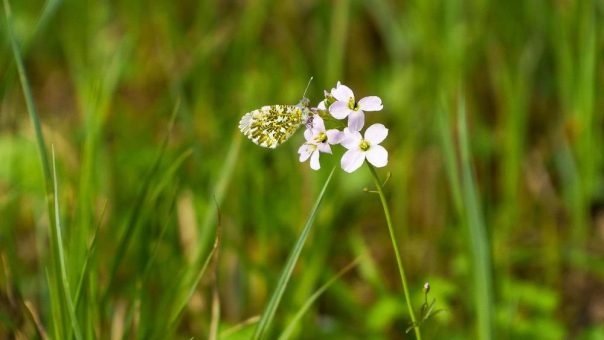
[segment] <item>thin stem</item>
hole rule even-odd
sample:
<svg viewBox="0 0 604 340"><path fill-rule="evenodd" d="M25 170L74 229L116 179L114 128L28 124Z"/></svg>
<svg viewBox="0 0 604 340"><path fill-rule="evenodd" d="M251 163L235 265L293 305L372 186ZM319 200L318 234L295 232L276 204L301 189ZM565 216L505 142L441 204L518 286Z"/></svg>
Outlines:
<svg viewBox="0 0 604 340"><path fill-rule="evenodd" d="M419 325L416 320L413 307L411 301L408 287L405 273L399 250L398 244L395 236L390 213L388 205L383 191L382 186L374 167L367 162L366 163L374 180L382 205L388 228L392 245L394 249L396 259L404 293L408 309L410 315L417 340L421 340L421 334Z"/></svg>

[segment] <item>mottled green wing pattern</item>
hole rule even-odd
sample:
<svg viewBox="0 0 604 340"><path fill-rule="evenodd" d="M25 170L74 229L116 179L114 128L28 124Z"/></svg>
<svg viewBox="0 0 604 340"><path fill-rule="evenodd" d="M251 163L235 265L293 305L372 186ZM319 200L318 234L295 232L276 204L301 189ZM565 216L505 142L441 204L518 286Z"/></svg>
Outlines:
<svg viewBox="0 0 604 340"><path fill-rule="evenodd" d="M271 148L275 148L291 137L305 120L306 112L303 111L308 109L295 105L271 105L246 113L240 121L239 128L243 134L247 137L254 143L262 147Z"/></svg>

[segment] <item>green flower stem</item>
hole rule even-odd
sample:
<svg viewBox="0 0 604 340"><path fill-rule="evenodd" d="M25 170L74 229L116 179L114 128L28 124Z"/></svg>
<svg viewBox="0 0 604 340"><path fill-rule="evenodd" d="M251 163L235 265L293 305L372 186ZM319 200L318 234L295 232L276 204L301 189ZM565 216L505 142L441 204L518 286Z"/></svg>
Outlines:
<svg viewBox="0 0 604 340"><path fill-rule="evenodd" d="M374 167L370 163L366 162L374 180L381 202L389 231L391 241L393 246L404 293L408 309L410 315L417 340L421 340L421 332L415 316L413 307L411 301L404 268L402 262L397 241L395 236L390 213L388 205L382 188L382 184L379 179Z"/></svg>

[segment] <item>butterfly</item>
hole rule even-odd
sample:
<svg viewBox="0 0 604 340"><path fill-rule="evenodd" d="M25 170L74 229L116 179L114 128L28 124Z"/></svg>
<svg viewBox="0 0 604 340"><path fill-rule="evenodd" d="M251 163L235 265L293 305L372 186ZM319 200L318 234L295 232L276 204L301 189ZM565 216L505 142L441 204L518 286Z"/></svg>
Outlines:
<svg viewBox="0 0 604 340"><path fill-rule="evenodd" d="M310 100L305 97L306 89L303 97L297 105L268 105L244 114L239 123L239 128L242 133L254 143L262 147L273 149L288 140L298 129L301 125L311 123L312 115L312 110L310 107Z"/></svg>

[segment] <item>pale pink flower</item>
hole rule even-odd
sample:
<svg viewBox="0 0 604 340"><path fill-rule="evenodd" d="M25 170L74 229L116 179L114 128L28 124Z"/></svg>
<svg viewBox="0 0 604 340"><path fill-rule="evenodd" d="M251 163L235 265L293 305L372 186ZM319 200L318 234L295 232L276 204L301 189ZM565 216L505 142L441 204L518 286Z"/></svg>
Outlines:
<svg viewBox="0 0 604 340"><path fill-rule="evenodd" d="M360 131L364 125L365 116L364 111L380 111L383 107L381 98L376 96L370 96L362 98L357 102L355 99L353 91L347 86L342 84L338 81L336 88L332 89L331 94L336 101L330 105L329 110L332 116L339 120L348 117L348 129L355 131Z"/></svg>
<svg viewBox="0 0 604 340"><path fill-rule="evenodd" d="M359 168L366 159L371 164L376 167L384 167L388 162L388 153L386 149L379 144L384 141L388 134L388 130L383 124L373 124L365 131L364 138L360 132L349 129L344 130L345 135L341 143L347 150L341 160L341 166L343 170L349 173L353 172Z"/></svg>
<svg viewBox="0 0 604 340"><path fill-rule="evenodd" d="M300 162L303 162L310 158L311 169L316 170L320 169L319 157L321 152L332 154L330 144L338 144L343 137L343 133L336 129L326 130L323 119L319 115L314 115L312 119L312 126L305 130L304 134L306 141L298 150Z"/></svg>

